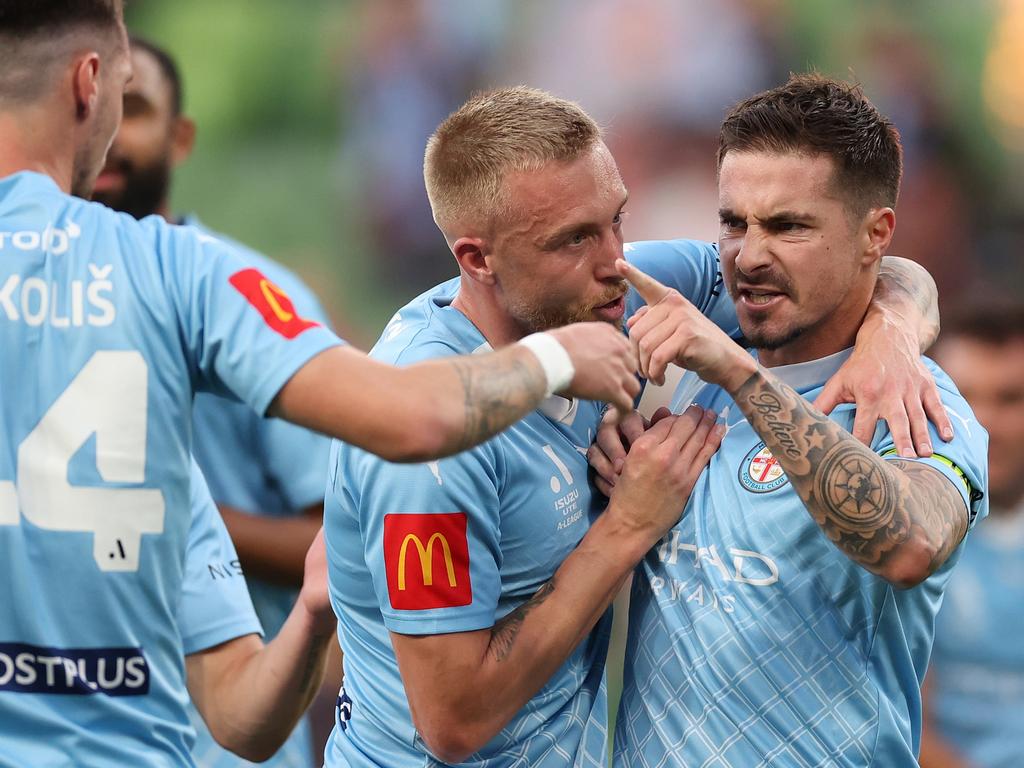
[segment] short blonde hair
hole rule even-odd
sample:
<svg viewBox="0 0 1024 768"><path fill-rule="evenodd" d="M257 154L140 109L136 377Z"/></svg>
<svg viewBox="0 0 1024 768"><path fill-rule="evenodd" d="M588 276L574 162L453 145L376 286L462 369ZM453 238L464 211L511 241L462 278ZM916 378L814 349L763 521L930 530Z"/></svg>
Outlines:
<svg viewBox="0 0 1024 768"><path fill-rule="evenodd" d="M435 221L445 233L474 215L490 218L502 213L507 205L502 196L502 180L507 173L537 170L549 162L573 160L587 152L601 139L601 128L579 105L534 88L519 86L495 90L476 95L443 121L428 140L424 161L425 184Z"/></svg>

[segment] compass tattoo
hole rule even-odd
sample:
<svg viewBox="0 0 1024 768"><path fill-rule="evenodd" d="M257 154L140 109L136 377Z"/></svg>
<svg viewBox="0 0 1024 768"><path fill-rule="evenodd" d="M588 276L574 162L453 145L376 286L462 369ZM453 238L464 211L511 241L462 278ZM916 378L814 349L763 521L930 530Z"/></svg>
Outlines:
<svg viewBox="0 0 1024 768"><path fill-rule="evenodd" d="M877 575L907 587L906 570L894 564L897 559L913 566L912 571L929 575L941 566L964 537L969 514L957 489L937 470L920 462L896 460L887 462L818 411L791 388L760 369L739 388L735 400L787 474L810 514L831 541L851 559Z"/></svg>

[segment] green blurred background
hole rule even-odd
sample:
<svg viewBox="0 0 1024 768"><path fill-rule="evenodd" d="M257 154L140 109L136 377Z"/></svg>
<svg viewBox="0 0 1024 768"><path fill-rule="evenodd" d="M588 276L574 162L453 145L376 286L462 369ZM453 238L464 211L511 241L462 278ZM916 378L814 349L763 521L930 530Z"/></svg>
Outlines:
<svg viewBox="0 0 1024 768"><path fill-rule="evenodd" d="M200 126L195 156L175 176L174 200L177 212L195 211L208 224L297 269L318 291L344 333L363 346L371 343L396 306L453 271L452 260L430 222L418 166L427 132L474 88L526 81L578 100L609 127L609 142L633 191L628 237L715 236L713 151L715 128L728 103L810 67L858 80L905 133L907 173L894 250L924 262L939 281L945 305L987 285L1021 290L1020 246L1024 243L1024 87L1019 83L1024 45L1024 5L1019 1L900 0L896 2L829 0L563 0L508 2L500 0L134 0L127 10L130 29L165 46L179 59L184 75L186 109Z"/></svg>

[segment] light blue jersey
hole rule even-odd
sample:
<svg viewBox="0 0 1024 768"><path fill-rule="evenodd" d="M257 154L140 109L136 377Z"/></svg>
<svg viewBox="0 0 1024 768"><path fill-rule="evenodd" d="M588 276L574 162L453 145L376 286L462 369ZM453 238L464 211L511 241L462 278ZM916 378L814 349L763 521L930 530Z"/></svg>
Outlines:
<svg viewBox="0 0 1024 768"><path fill-rule="evenodd" d="M698 480L681 520L643 560L632 589L624 687L615 734L615 766L634 768L657 766L887 766L915 766L920 742L920 685L931 648L935 616L959 549L938 572L913 589L899 590L857 565L832 544L811 517L778 464L725 391L702 383L690 372L681 380L672 409L676 412L692 401L723 414L729 429L721 447ZM945 458L922 459L956 487L975 516L984 516L987 502L977 499L987 480L987 436L947 376L927 360L958 432L951 444L931 435ZM847 357L848 351L816 361L771 369L773 373L811 401ZM883 456L893 448L891 436L880 422L871 447ZM854 407L840 406L831 418L846 429L852 429Z"/></svg>
<svg viewBox="0 0 1024 768"><path fill-rule="evenodd" d="M971 535L949 584L936 626L935 641L929 672L931 726L974 765L989 768L1018 768L1024 758L1024 504L1017 510L985 519Z"/></svg>
<svg viewBox="0 0 1024 768"><path fill-rule="evenodd" d="M334 444L325 515L332 601L339 616L340 641L345 652L346 675L337 724L327 748L327 765L351 768L438 765L416 733L388 633L436 634L487 629L538 591L578 543L606 501L589 486L586 451L594 438L602 409L599 403L553 398L503 434L461 455L421 465L393 465L348 445ZM465 762L466 766L599 767L607 766L607 704L604 675L610 616L605 617L537 694L493 740ZM457 279L438 286L401 309L388 326L372 355L398 365L488 348L483 336L451 303L460 285ZM707 313L734 328L735 316L723 309L716 249L706 244L678 241L632 245L629 259L664 282L677 287Z"/></svg>
<svg viewBox="0 0 1024 768"><path fill-rule="evenodd" d="M205 476L214 500L243 511L276 517L298 516L306 508L322 502L326 481L330 439L280 419L262 419L244 404L208 393L198 393L195 399L193 415L193 453ZM250 266L256 268L291 298L299 315L328 326L327 317L313 293L296 275L268 258L228 238L209 232L230 247ZM276 635L294 605L298 590L246 576L250 595L268 639ZM192 754L199 768L233 768L255 765L218 746L193 706L190 711L197 735ZM308 768L314 764L308 717L304 717L286 742L271 759L260 764L269 768ZM185 223L202 228L196 220L190 219Z"/></svg>
<svg viewBox="0 0 1024 768"><path fill-rule="evenodd" d="M0 505L0 653L13 660L13 672L0 669L0 766L190 765L191 730L187 718L183 655L254 630L211 602L208 627L185 628L180 612L189 594L190 462L192 398L196 388L234 393L257 412L264 412L280 388L308 359L338 342L330 332L293 314L289 299L216 241L154 217L141 221L62 193L49 177L27 172L0 179ZM229 554L195 567L209 580L241 584Z"/></svg>

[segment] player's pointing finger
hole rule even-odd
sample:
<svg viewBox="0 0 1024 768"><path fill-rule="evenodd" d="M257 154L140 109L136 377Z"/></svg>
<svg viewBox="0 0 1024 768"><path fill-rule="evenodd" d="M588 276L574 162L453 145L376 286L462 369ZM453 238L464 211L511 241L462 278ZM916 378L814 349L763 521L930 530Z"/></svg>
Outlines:
<svg viewBox="0 0 1024 768"><path fill-rule="evenodd" d="M616 270L633 286L648 305L654 305L669 293L669 289L658 281L622 259L617 259L616 264Z"/></svg>

